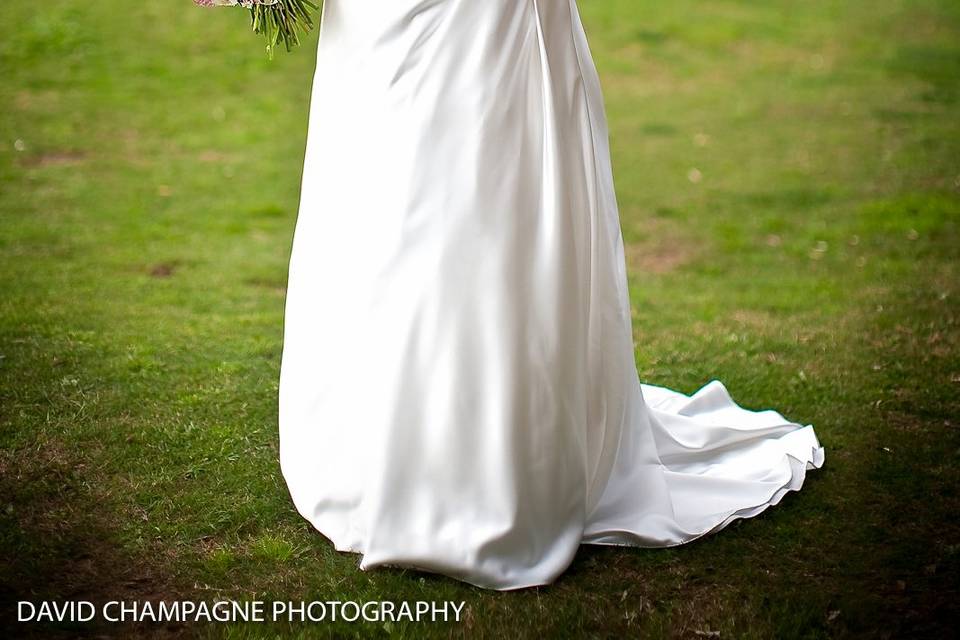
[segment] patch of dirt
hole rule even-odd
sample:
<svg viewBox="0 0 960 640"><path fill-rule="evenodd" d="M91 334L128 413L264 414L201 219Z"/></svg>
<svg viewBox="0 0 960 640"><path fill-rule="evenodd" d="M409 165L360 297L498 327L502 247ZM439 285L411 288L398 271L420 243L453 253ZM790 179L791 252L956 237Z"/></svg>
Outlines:
<svg viewBox="0 0 960 640"><path fill-rule="evenodd" d="M650 231L647 237L641 240L625 243L624 248L628 271L633 275L646 273L661 274L669 273L690 262L695 255L693 242L685 238L672 226L663 221L650 221Z"/></svg>
<svg viewBox="0 0 960 640"><path fill-rule="evenodd" d="M22 165L30 167L43 167L72 165L80 163L86 158L86 154L82 151L70 150L63 150L59 151L54 151L42 154L26 157L21 160Z"/></svg>
<svg viewBox="0 0 960 640"><path fill-rule="evenodd" d="M206 150L199 153L197 157L201 162L210 163L222 163L235 160L235 156L215 150Z"/></svg>
<svg viewBox="0 0 960 640"><path fill-rule="evenodd" d="M248 284L255 287L266 289L274 293L281 294L286 293L286 282L284 279L283 281L272 278L260 277L252 277L244 281Z"/></svg>
<svg viewBox="0 0 960 640"><path fill-rule="evenodd" d="M26 111L37 109L48 109L53 106L58 105L60 101L60 92L55 90L29 90L25 89L17 92L14 98L14 104L16 108Z"/></svg>
<svg viewBox="0 0 960 640"><path fill-rule="evenodd" d="M175 262L162 262L152 265L149 269L149 275L156 278L164 278L172 276L179 268L179 264Z"/></svg>

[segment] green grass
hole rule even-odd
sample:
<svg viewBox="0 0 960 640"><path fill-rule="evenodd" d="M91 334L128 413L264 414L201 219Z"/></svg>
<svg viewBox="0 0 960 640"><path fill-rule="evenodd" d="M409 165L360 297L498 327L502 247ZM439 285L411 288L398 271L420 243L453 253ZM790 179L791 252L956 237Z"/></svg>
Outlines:
<svg viewBox="0 0 960 640"><path fill-rule="evenodd" d="M0 593L6 619L16 598L143 599L163 598L465 600L469 618L462 624L146 627L138 632L237 638L335 635L529 637L584 635L750 638L947 636L958 615L960 364L957 356L960 190L960 5L950 0L695 1L579 0L604 86L622 224L628 252L638 363L643 380L689 391L718 376L748 408L774 407L798 421L813 423L827 449L827 465L774 509L686 547L667 550L584 548L556 585L513 593L485 592L442 577L397 570L359 571L353 555L340 554L293 511L277 462L276 401L286 266L296 213L316 33L302 50L267 61L242 12L203 11L186 2L6 2L0 52L0 471ZM67 625L50 632L117 633Z"/></svg>

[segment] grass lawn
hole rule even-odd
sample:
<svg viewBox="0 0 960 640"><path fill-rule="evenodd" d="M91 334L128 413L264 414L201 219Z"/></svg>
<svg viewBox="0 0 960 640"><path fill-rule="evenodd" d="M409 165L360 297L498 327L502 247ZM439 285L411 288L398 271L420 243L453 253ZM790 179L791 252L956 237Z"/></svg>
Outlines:
<svg viewBox="0 0 960 640"><path fill-rule="evenodd" d="M628 257L638 363L643 380L691 392L715 376L748 408L775 408L796 421L814 424L827 450L826 465L777 507L687 546L666 550L583 547L569 571L553 586L510 593L487 592L441 577L400 570L358 571L355 555L338 553L294 511L279 470L276 413L286 268L297 209L316 34L298 52L268 61L240 11L195 9L190 2L15 0L5 3L0 53L0 585L4 621L18 599L464 600L468 617L460 624L275 625L15 628L13 633L189 635L236 638L299 636L629 636L750 638L947 636L958 620L960 400L960 229L960 4L952 0L694 1L578 0L605 91L617 190Z"/></svg>

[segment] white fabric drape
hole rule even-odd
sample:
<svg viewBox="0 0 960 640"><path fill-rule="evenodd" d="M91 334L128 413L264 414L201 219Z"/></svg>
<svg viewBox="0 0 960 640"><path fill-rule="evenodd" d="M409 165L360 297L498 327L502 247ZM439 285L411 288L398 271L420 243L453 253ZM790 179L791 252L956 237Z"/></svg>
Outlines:
<svg viewBox="0 0 960 640"><path fill-rule="evenodd" d="M659 547L681 544L776 503L824 459L813 427L792 423L774 411L751 412L736 405L717 380L690 397L639 382L635 363L626 272L600 84L574 0L325 0L322 14L299 212L289 266L279 398L281 468L298 511L341 550L362 553L361 569L390 564L439 572L487 588L506 589L549 583L567 568L581 542Z"/></svg>

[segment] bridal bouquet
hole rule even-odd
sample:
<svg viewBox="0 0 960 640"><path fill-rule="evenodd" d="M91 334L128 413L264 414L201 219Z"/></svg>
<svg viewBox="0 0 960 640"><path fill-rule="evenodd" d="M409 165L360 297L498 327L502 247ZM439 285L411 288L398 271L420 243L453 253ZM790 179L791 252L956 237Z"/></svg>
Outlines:
<svg viewBox="0 0 960 640"><path fill-rule="evenodd" d="M288 52L295 46L300 44L300 33L307 33L313 28L313 21L310 11L319 9L319 5L311 0L194 0L195 4L203 6L242 6L250 11L253 32L266 36L268 55L272 58L274 49L278 43L282 42Z"/></svg>

